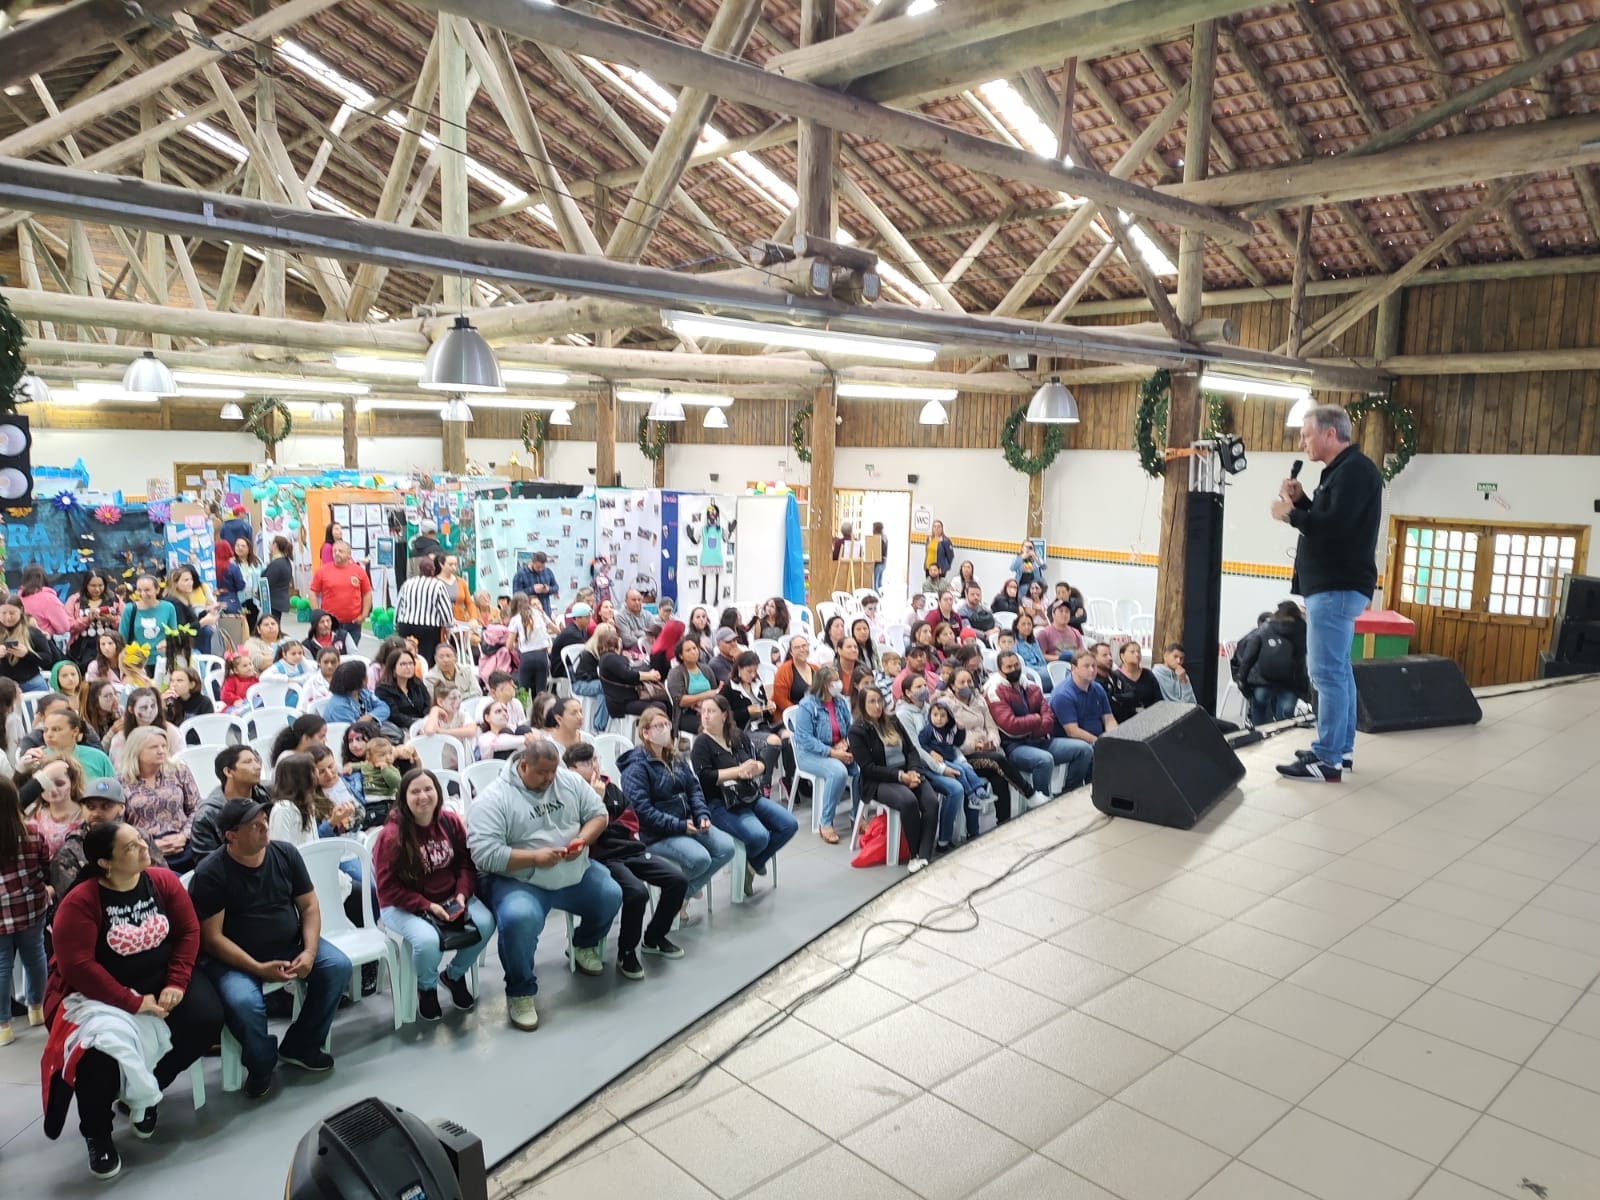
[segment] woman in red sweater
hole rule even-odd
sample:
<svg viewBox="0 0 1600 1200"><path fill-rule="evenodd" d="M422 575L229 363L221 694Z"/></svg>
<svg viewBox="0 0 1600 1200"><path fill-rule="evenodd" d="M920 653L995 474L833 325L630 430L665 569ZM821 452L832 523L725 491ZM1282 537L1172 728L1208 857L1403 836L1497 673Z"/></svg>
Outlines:
<svg viewBox="0 0 1600 1200"><path fill-rule="evenodd" d="M411 949L418 983L418 1016L436 1022L442 1016L437 993L442 955L440 932L469 917L479 933L477 942L459 949L442 977L457 1010L470 1011L476 1003L465 978L495 930L493 913L475 895L476 877L461 817L443 807L438 779L426 768L413 768L402 777L396 800L372 850L382 923L405 939Z"/></svg>
<svg viewBox="0 0 1600 1200"><path fill-rule="evenodd" d="M74 995L134 1014L152 1015L166 1022L172 1047L154 1066L155 1081L163 1089L220 1039L223 1009L207 976L193 971L200 942L200 930L194 907L175 873L152 866L145 838L131 825L114 822L91 827L84 836L85 867L60 903L53 924L54 951L46 995L46 1021L54 1035L66 1001ZM56 1098L68 1085L76 1095L80 1130L87 1142L91 1173L108 1179L120 1172L120 1159L112 1138L113 1106L122 1084L117 1060L94 1048L80 1054L70 1082L58 1073L51 1095L57 1132L65 1110L55 1114ZM137 1138L148 1139L156 1131L156 1109L150 1106L132 1128Z"/></svg>

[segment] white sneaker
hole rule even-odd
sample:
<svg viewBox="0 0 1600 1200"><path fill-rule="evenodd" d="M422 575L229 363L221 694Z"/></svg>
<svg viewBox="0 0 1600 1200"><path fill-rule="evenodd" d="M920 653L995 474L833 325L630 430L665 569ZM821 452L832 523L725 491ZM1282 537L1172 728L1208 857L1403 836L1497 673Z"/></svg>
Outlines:
<svg viewBox="0 0 1600 1200"><path fill-rule="evenodd" d="M598 947L592 947L586 948L578 947L573 950L574 963L578 972L588 976L601 976L604 971L602 956Z"/></svg>
<svg viewBox="0 0 1600 1200"><path fill-rule="evenodd" d="M508 997L507 1006L509 1019L512 1024L519 1029L531 1031L537 1029L539 1020L533 996L526 997Z"/></svg>
<svg viewBox="0 0 1600 1200"><path fill-rule="evenodd" d="M1028 799L1028 808L1036 808L1049 802L1051 797L1041 792L1036 791Z"/></svg>
<svg viewBox="0 0 1600 1200"><path fill-rule="evenodd" d="M908 862L907 867L909 873L916 873L928 866L928 860L918 857L913 857Z"/></svg>

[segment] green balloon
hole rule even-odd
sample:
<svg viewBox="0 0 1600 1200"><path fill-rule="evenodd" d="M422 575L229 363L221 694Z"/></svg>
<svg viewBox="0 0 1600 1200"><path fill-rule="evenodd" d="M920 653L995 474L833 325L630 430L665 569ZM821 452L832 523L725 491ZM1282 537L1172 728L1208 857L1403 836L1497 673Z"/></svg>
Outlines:
<svg viewBox="0 0 1600 1200"><path fill-rule="evenodd" d="M293 488L293 495L296 500L304 500L306 493L305 488L297 486Z"/></svg>
<svg viewBox="0 0 1600 1200"><path fill-rule="evenodd" d="M287 521L288 527L291 531L296 531L300 528L301 524L300 520L296 517L292 517Z"/></svg>

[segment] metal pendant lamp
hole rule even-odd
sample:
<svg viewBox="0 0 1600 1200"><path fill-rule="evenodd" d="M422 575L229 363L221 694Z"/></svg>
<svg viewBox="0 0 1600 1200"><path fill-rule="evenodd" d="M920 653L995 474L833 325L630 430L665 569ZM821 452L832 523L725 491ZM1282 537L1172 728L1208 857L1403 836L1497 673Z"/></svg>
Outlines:
<svg viewBox="0 0 1600 1200"><path fill-rule="evenodd" d="M551 412L547 423L552 426L571 426L572 422L569 407L558 407Z"/></svg>
<svg viewBox="0 0 1600 1200"><path fill-rule="evenodd" d="M422 389L460 393L500 393L506 390L498 362L492 349L465 316L458 316L450 330L430 347L424 359L423 370L418 386Z"/></svg>
<svg viewBox="0 0 1600 1200"><path fill-rule="evenodd" d="M930 426L943 426L948 424L948 412L938 400L929 400L922 408L919 415L919 424Z"/></svg>
<svg viewBox="0 0 1600 1200"><path fill-rule="evenodd" d="M470 423L473 419L473 413L467 402L460 396L452 396L445 404L441 410L441 420L445 422Z"/></svg>
<svg viewBox="0 0 1600 1200"><path fill-rule="evenodd" d="M1070 424L1080 422L1079 411L1075 398L1058 376L1052 376L1049 381L1040 387L1031 400L1025 418L1028 423L1049 423Z"/></svg>
<svg viewBox="0 0 1600 1200"><path fill-rule="evenodd" d="M242 411L237 403L230 401L223 405L219 415L220 419L227 420L243 420L243 415Z"/></svg>
<svg viewBox="0 0 1600 1200"><path fill-rule="evenodd" d="M1286 418L1286 427L1298 429L1303 425L1305 419L1309 414L1313 406L1313 402L1310 396L1296 401L1290 408Z"/></svg>
<svg viewBox="0 0 1600 1200"><path fill-rule="evenodd" d="M17 385L15 392L15 399L18 404L29 403L49 403L51 399L51 389L42 378L32 371L24 373Z"/></svg>
<svg viewBox="0 0 1600 1200"><path fill-rule="evenodd" d="M728 421L724 411L719 407L709 407L706 412L703 423L704 428L711 429L728 429Z"/></svg>
<svg viewBox="0 0 1600 1200"><path fill-rule="evenodd" d="M122 384L124 392L164 397L175 396L178 390L177 384L171 371L152 351L146 350L125 369Z"/></svg>
<svg viewBox="0 0 1600 1200"><path fill-rule="evenodd" d="M646 419L657 422L681 422L686 419L682 403L673 395L670 388L665 388L651 404Z"/></svg>

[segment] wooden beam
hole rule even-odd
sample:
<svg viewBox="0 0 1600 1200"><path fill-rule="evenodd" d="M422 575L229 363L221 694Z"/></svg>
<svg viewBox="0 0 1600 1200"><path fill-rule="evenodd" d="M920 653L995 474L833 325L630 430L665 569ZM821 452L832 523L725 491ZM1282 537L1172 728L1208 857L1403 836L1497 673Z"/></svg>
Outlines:
<svg viewBox="0 0 1600 1200"><path fill-rule="evenodd" d="M1429 129L1512 87L1517 86L1545 73L1563 61L1600 45L1600 20L1554 43L1532 58L1523 60L1472 86L1450 96L1442 102L1399 125L1381 132L1350 152L1351 156L1370 155L1407 142Z"/></svg>
<svg viewBox="0 0 1600 1200"><path fill-rule="evenodd" d="M953 286L978 259L1001 228L1002 218L995 218L977 234L950 269L942 278L942 282L948 287Z"/></svg>
<svg viewBox="0 0 1600 1200"><path fill-rule="evenodd" d="M1103 245L1090 262L1079 274L1061 298L1043 319L1047 324L1060 322L1087 290L1094 278L1119 250L1116 240L1110 240Z"/></svg>
<svg viewBox="0 0 1600 1200"><path fill-rule="evenodd" d="M466 90L467 57L458 30L467 26L466 16L440 14L437 33L439 60L439 144L443 153L440 164L440 222L442 232L452 236L464 236L468 233L467 114L471 99ZM444 305L453 313L458 313L472 303L469 277L460 270L442 275ZM446 469L451 470L449 459L451 447L448 432L454 422L443 422L447 435L445 445ZM464 431L461 438L462 465L455 470L464 470Z"/></svg>
<svg viewBox="0 0 1600 1200"><path fill-rule="evenodd" d="M0 36L0 88L19 82L31 74L42 74L61 64L86 55L113 40L134 33L149 20L192 5L190 0L143 0L137 5L117 0L73 0L38 18L15 25Z"/></svg>
<svg viewBox="0 0 1600 1200"><path fill-rule="evenodd" d="M341 405L341 434L343 458L343 466L347 469L357 469L359 465L359 445L355 401L354 397L345 397Z"/></svg>
<svg viewBox="0 0 1600 1200"><path fill-rule="evenodd" d="M826 239L836 237L837 201L834 189L840 142L833 130L814 121L799 121L798 160L796 186L799 197L796 222L798 231ZM837 0L800 0L800 45L811 49L836 38L837 31ZM874 219L863 210L870 223Z"/></svg>
<svg viewBox="0 0 1600 1200"><path fill-rule="evenodd" d="M1584 115L1518 125L1403 145L1367 157L1325 156L1275 167L1236 173L1200 181L1161 186L1158 190L1228 208L1244 208L1247 214L1262 211L1460 185L1600 162L1600 115Z"/></svg>
<svg viewBox="0 0 1600 1200"><path fill-rule="evenodd" d="M614 386L608 386L599 390L596 396L596 464L595 483L597 487L618 485L620 481L616 468L616 415L617 405Z"/></svg>
<svg viewBox="0 0 1600 1200"><path fill-rule="evenodd" d="M1212 102L1215 83L1216 45L1215 25L1210 21L1203 21L1194 27L1192 39L1190 93L1183 177L1186 184L1206 179L1212 138ZM1178 268L1177 317L1186 328L1198 321L1201 314L1201 296L1204 285L1204 238L1197 230L1184 229L1180 236ZM1155 309L1160 319L1163 307L1157 303Z"/></svg>
<svg viewBox="0 0 1600 1200"><path fill-rule="evenodd" d="M1200 206L1178 203L1152 190L1092 172L1047 161L1034 154L946 127L921 116L885 107L763 71L748 64L718 58L686 46L556 6L508 0L426 0L422 6L450 12L464 12L543 45L639 66L663 83L696 88L731 101L818 122L857 135L916 150L969 169L1057 191L1083 195L1131 212L1185 227L1197 228L1219 241L1242 244L1254 236L1250 223ZM1161 5L1183 6L1192 0L1160 0Z"/></svg>
<svg viewBox="0 0 1600 1200"><path fill-rule="evenodd" d="M1134 42L1159 37L1200 20L1227 15L1251 6L1234 0L1028 0L947 0L932 11L881 22L840 39L839 62L817 52L803 59L799 50L771 64L788 76L831 86L848 86L851 93L880 102L946 95L994 78L1004 78L1032 65L1059 63L1072 55L1087 61Z"/></svg>
<svg viewBox="0 0 1600 1200"><path fill-rule="evenodd" d="M939 306L947 312L962 313L966 311L945 283L930 267L890 218L842 168L834 171L834 181L840 195L862 215L912 277L925 288Z"/></svg>
<svg viewBox="0 0 1600 1200"><path fill-rule="evenodd" d="M813 411L810 421L809 444L812 458L809 467L809 517L806 545L809 562L807 600L811 602L826 591L821 582L831 571L835 499L835 465L837 401L832 386L817 388L811 399Z"/></svg>
<svg viewBox="0 0 1600 1200"><path fill-rule="evenodd" d="M1286 352L1297 357L1300 353L1304 334L1306 313L1305 293L1310 271L1311 253L1310 240L1312 221L1312 209L1307 205L1301 209L1299 215L1294 266L1289 304L1289 336L1286 346Z"/></svg>
<svg viewBox="0 0 1600 1200"><path fill-rule="evenodd" d="M124 111L172 84L188 79L196 72L230 54L250 51L257 42L268 40L286 28L333 6L338 0L286 0L261 17L242 25L237 32L220 32L211 39L217 48L194 47L159 63L136 76L66 108L57 116L36 123L0 141L0 156L26 157L104 117Z"/></svg>
<svg viewBox="0 0 1600 1200"><path fill-rule="evenodd" d="M1329 344L1363 317L1384 298L1399 290L1408 279L1420 273L1435 256L1511 198L1523 181L1511 180L1498 184L1471 210L1463 214L1447 229L1390 276L1381 278L1323 319L1301 346L1300 355L1307 356Z"/></svg>

